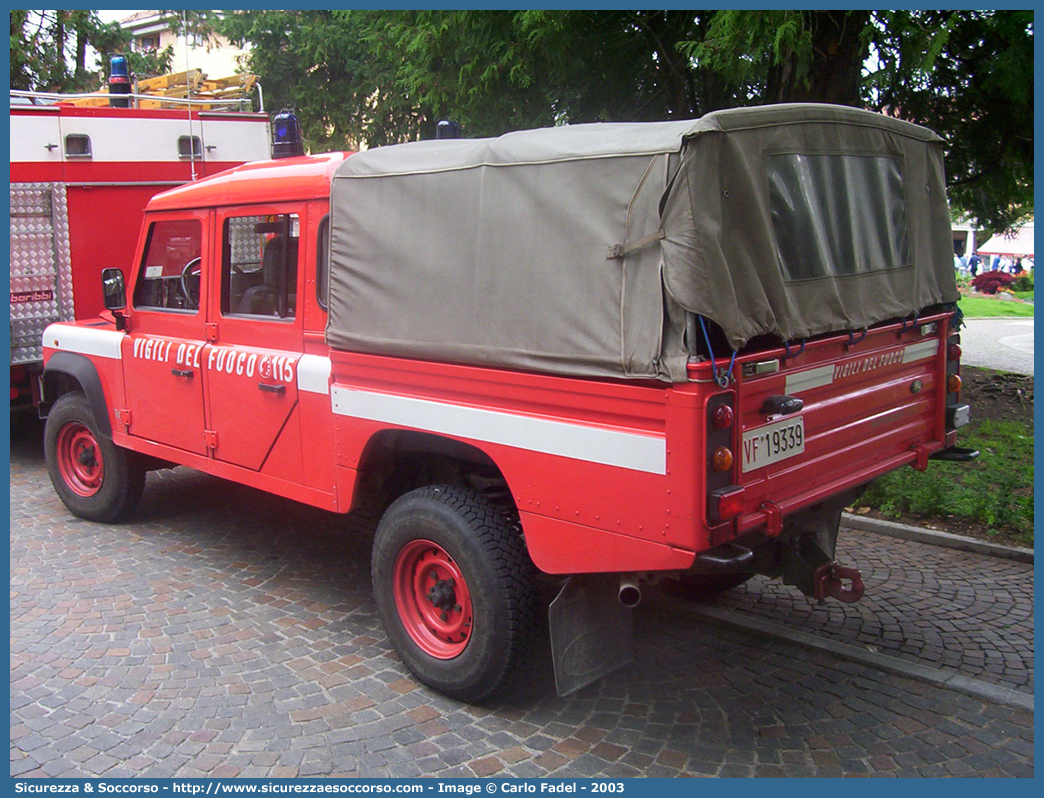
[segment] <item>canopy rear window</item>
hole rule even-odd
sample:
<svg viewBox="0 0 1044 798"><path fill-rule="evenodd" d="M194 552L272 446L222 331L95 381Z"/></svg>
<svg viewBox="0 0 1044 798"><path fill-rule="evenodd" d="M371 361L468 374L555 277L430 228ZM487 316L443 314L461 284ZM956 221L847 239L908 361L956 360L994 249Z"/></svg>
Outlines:
<svg viewBox="0 0 1044 798"><path fill-rule="evenodd" d="M765 156L765 167L768 181L771 219L784 279L789 282L811 279L840 277L903 267L909 264L906 215L901 161L897 158L846 154L818 154L782 153Z"/></svg>

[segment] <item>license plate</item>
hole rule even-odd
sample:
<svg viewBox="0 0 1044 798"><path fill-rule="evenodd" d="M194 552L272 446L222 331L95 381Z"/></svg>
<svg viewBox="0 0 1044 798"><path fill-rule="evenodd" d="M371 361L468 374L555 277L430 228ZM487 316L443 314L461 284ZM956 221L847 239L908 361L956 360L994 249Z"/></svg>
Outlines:
<svg viewBox="0 0 1044 798"><path fill-rule="evenodd" d="M804 453L804 425L802 415L795 418L787 418L744 432L742 438L742 472L748 472Z"/></svg>

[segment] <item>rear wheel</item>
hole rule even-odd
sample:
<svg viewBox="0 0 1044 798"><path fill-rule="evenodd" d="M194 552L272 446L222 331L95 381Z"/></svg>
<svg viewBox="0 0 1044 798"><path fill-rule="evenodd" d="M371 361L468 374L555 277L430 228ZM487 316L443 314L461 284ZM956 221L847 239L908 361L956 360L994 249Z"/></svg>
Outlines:
<svg viewBox="0 0 1044 798"><path fill-rule="evenodd" d="M81 392L63 394L55 404L48 416L45 428L45 455L49 476L58 495L73 514L93 521L112 522L122 520L134 510L142 494L146 471L134 453L116 446L108 437L101 434L89 404Z"/></svg>
<svg viewBox="0 0 1044 798"><path fill-rule="evenodd" d="M535 572L517 528L493 505L474 491L455 487L427 487L407 493L392 504L381 519L374 542L372 575L377 605L392 645L418 680L451 697L474 704L486 700L506 686L531 645L536 614Z"/></svg>

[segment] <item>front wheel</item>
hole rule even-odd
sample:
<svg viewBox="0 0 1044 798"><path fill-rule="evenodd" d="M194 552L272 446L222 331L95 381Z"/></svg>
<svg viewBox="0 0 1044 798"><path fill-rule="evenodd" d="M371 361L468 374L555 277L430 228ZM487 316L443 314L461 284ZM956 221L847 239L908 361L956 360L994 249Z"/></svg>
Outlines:
<svg viewBox="0 0 1044 798"><path fill-rule="evenodd" d="M45 428L45 457L51 482L62 501L74 515L93 521L112 522L122 520L134 510L142 494L145 481L145 469L134 453L117 446L107 436L100 434L94 415L84 395L75 391L61 396L48 415Z"/></svg>
<svg viewBox="0 0 1044 798"><path fill-rule="evenodd" d="M409 669L423 683L455 699L471 703L485 701L506 686L532 643L536 614L535 572L518 529L492 504L472 490L449 487L424 487L402 496L387 509L378 526L373 549L372 575L377 605L391 643Z"/></svg>

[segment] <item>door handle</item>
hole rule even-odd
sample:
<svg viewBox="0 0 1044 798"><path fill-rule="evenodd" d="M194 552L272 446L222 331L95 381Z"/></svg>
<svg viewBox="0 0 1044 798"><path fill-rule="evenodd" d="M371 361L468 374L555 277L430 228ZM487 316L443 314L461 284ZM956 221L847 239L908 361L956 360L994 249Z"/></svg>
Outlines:
<svg viewBox="0 0 1044 798"><path fill-rule="evenodd" d="M797 397L785 395L772 395L766 398L760 410L761 413L768 415L786 415L801 411L803 408L803 400Z"/></svg>
<svg viewBox="0 0 1044 798"><path fill-rule="evenodd" d="M263 391L274 393L285 393L286 389L286 386L281 384L278 385L262 383L258 383L258 388Z"/></svg>
<svg viewBox="0 0 1044 798"><path fill-rule="evenodd" d="M193 370L189 369L182 369L174 368L171 372L174 376L178 377L182 377L191 378L194 374Z"/></svg>

